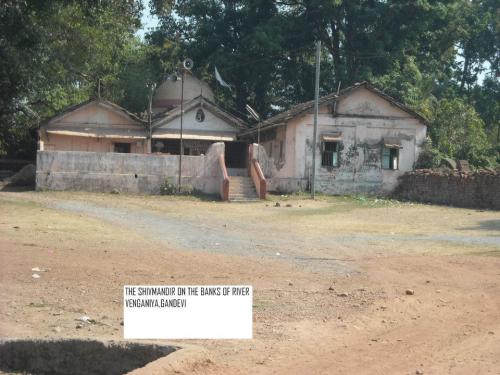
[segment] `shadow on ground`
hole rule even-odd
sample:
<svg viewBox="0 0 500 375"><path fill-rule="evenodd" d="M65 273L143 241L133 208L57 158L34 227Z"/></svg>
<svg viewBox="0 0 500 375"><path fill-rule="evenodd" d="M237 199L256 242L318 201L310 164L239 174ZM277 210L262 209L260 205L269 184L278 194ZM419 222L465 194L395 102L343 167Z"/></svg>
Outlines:
<svg viewBox="0 0 500 375"><path fill-rule="evenodd" d="M93 375L113 375L124 374L174 352L179 348L171 346L166 346L131 343L103 342L94 340L78 340L72 339L64 340L7 340L0 343L0 371L27 373L35 375L60 375L67 374L82 375L86 374Z"/></svg>

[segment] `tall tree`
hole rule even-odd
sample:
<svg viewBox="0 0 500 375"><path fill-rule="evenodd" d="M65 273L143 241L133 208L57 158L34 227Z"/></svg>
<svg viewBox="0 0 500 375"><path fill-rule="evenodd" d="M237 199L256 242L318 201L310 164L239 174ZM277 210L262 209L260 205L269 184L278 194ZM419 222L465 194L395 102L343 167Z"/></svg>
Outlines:
<svg viewBox="0 0 500 375"><path fill-rule="evenodd" d="M95 95L98 81L101 80L104 93L111 99L118 100L124 95L118 80L126 55L127 47L134 38L134 32L140 24L139 19L142 6L140 1L97 0L77 1L50 0L44 1L8 0L0 4L0 97L0 153L9 153L27 157L34 153L35 130L39 121L55 113L65 106L76 103Z"/></svg>

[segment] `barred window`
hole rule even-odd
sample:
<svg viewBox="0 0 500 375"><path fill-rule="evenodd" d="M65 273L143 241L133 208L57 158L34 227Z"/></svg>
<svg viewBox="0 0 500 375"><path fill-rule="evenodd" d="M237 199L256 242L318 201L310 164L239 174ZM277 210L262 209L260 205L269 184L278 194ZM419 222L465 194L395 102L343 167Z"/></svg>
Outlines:
<svg viewBox="0 0 500 375"><path fill-rule="evenodd" d="M384 146L382 150L382 168L384 169L397 170L399 167L399 148L393 147L388 147Z"/></svg>
<svg viewBox="0 0 500 375"><path fill-rule="evenodd" d="M323 142L322 147L322 166L334 167L338 167L339 165L339 142Z"/></svg>

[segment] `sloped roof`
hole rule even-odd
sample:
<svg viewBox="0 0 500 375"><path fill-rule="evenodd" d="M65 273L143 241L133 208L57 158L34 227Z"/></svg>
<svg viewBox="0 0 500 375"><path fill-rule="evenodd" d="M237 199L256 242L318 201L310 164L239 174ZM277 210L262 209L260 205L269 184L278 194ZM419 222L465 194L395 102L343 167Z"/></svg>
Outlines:
<svg viewBox="0 0 500 375"><path fill-rule="evenodd" d="M166 79L155 89L153 97L153 107L162 107L162 101L180 100L182 95L186 101L201 95L213 101L214 96L213 91L207 83L199 79L190 71L185 71L184 80L183 93L181 96L182 86L180 77L176 79Z"/></svg>
<svg viewBox="0 0 500 375"><path fill-rule="evenodd" d="M208 99L201 95L189 101L183 105L183 109L184 113L201 105L206 109L236 128L241 129L248 129L247 124L239 118L227 112ZM158 114L153 120L153 129L157 128L170 122L181 115L181 107L179 106L169 111Z"/></svg>
<svg viewBox="0 0 500 375"><path fill-rule="evenodd" d="M388 101L395 106L409 114L417 118L428 125L427 120L421 115L398 101L366 81L352 85L342 90L338 94L332 93L319 98L319 104L320 106L325 103L336 101L350 94L351 92L360 88L364 88L370 91ZM314 106L314 100L313 100L298 104L283 112L271 117L263 122L260 130L273 126L285 124L289 120L313 108ZM247 134L252 132L257 128L254 125Z"/></svg>
<svg viewBox="0 0 500 375"><path fill-rule="evenodd" d="M363 87L379 96L388 101L392 104L398 108L414 117L419 119L427 125L428 125L428 121L423 116L384 92L380 89L368 82L365 81L351 86L344 89L339 92L339 98L347 95L351 92L361 87Z"/></svg>
<svg viewBox="0 0 500 375"><path fill-rule="evenodd" d="M111 110L125 115L134 121L142 125L146 124L146 122L124 108L114 103L104 99L90 99L81 103L67 107L52 117L47 119L42 122L40 126L43 127L56 120L68 114L86 106L95 103L107 107Z"/></svg>

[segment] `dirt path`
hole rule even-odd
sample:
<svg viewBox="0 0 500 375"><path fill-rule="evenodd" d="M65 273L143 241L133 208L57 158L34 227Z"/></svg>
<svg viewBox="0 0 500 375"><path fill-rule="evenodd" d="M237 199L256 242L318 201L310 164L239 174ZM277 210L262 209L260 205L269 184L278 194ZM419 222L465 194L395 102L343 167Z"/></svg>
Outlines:
<svg viewBox="0 0 500 375"><path fill-rule="evenodd" d="M176 341L172 343L187 348L166 361L152 363L141 373L258 374L282 373L297 374L415 374L417 370L429 374L500 374L500 217L499 213L415 205L383 204L373 206L337 199L316 202L290 200L291 207L274 208L272 202L246 205L226 205L217 203L75 193L11 194L0 193L0 337L79 337L121 339L121 289L124 284L252 284L254 288L254 340ZM77 328L74 320L83 314L96 318L98 324ZM33 266L45 269L38 280L31 277ZM414 289L414 295L406 295L406 289Z"/></svg>

